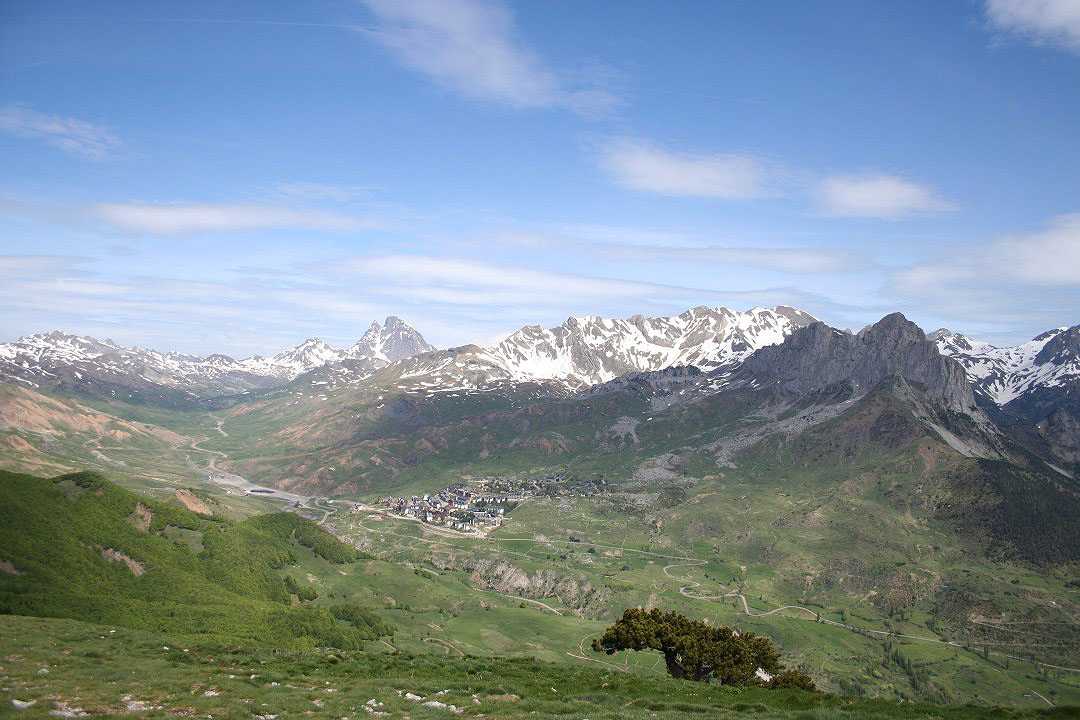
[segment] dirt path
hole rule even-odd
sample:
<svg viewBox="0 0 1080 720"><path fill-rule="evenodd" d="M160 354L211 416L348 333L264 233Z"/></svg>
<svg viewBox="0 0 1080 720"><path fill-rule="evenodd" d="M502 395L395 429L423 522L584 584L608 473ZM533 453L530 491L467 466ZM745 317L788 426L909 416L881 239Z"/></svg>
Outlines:
<svg viewBox="0 0 1080 720"><path fill-rule="evenodd" d="M698 567L709 564L706 560L596 543L555 540L537 540L533 538L479 537L455 534L454 537L468 537L497 542L522 542L545 545L562 544L616 550L665 559L682 561L666 565L662 569L666 576L683 584L677 589L680 594L691 599L722 602L731 597L736 603L741 602L743 615L757 618L771 616L786 610L794 610L809 616L791 618L821 623L845 629L854 633L894 637L955 647L964 649L964 643L888 631L863 628L822 617L820 612L799 605L785 605L760 613L751 609L745 596L733 590L721 595L700 595L692 592L702 584L689 577L677 577L671 574L670 569L680 567ZM1068 672L1080 673L1080 669L1036 661L992 650L992 655ZM569 656L614 667L619 666L585 655L584 638L579 645L580 655L567 651ZM430 540L408 536L400 536L432 544L446 544ZM366 531L387 534L398 534L388 530L376 531L361 525Z"/></svg>

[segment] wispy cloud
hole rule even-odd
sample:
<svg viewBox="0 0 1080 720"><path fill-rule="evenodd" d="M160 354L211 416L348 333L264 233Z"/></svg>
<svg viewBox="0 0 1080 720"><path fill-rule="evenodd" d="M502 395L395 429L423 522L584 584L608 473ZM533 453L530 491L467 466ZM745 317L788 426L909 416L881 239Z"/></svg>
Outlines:
<svg viewBox="0 0 1080 720"><path fill-rule="evenodd" d="M450 320L474 313L474 327L483 324L495 331L522 324L535 323L542 318L565 317L572 314L612 314L621 316L630 308L635 312L679 312L692 305L707 303L737 306L767 303L785 303L815 308L828 301L809 293L788 287L727 291L612 277L565 272L464 258L392 254L346 259L313 270L339 278L363 278L367 289L392 304L435 304L439 312ZM492 314L493 306L501 310Z"/></svg>
<svg viewBox="0 0 1080 720"><path fill-rule="evenodd" d="M384 227L385 223L376 219L355 217L322 209L285 207L263 204L222 203L218 204L201 203L148 204L140 203L108 203L91 206L86 212L89 216L117 230L133 233L155 235L179 235L210 232L246 231L280 228L340 231L352 231Z"/></svg>
<svg viewBox="0 0 1080 720"><path fill-rule="evenodd" d="M599 153L599 167L618 185L637 191L673 196L713 198L729 200L746 200L768 196L774 192L769 185L769 173L765 163L754 156L736 153L703 153L670 151L643 140L620 137L605 144Z"/></svg>
<svg viewBox="0 0 1080 720"><path fill-rule="evenodd" d="M986 0L986 14L991 24L998 28L1027 38L1037 43L1051 45L1080 53L1080 4L1074 0Z"/></svg>
<svg viewBox="0 0 1080 720"><path fill-rule="evenodd" d="M723 245L698 237L640 228L593 226L566 226L563 233L507 232L497 234L497 242L502 246L549 250L577 255L585 254L618 260L645 260L655 263L707 263L748 267L799 275L865 271L870 265L862 255L841 249L821 247L760 247Z"/></svg>
<svg viewBox="0 0 1080 720"><path fill-rule="evenodd" d="M614 96L600 89L571 87L566 78L547 68L541 58L516 36L512 14L499 2L476 0L361 0L384 24L378 29L361 31L370 34L389 50L402 65L470 99L502 104L521 109L562 107L584 114L594 114L610 108L617 101Z"/></svg>
<svg viewBox="0 0 1080 720"><path fill-rule="evenodd" d="M123 141L107 128L77 118L41 113L24 104L15 103L0 107L0 130L13 136L39 141L65 151L73 155L96 161L102 161L116 156L124 147Z"/></svg>
<svg viewBox="0 0 1080 720"><path fill-rule="evenodd" d="M636 297L663 286L636 281L586 276L524 267L517 267L469 259L407 255L384 255L346 260L326 270L342 274L368 277L378 290L408 298L453 304L519 304L546 303L555 298L561 301L589 298Z"/></svg>
<svg viewBox="0 0 1080 720"><path fill-rule="evenodd" d="M342 203L369 196L378 187L370 185L350 184L331 184L311 182L274 182L270 187L273 193L283 197L296 198L307 201L330 201Z"/></svg>
<svg viewBox="0 0 1080 720"><path fill-rule="evenodd" d="M615 257L635 257L656 261L679 262L699 262L750 267L797 275L851 272L866 266L861 258L854 257L849 253L823 248L766 248L717 246L652 248L630 245L602 246Z"/></svg>
<svg viewBox="0 0 1080 720"><path fill-rule="evenodd" d="M227 281L202 281L163 276L108 276L94 269L102 266L88 257L0 255L0 327L35 327L35 331L59 328L162 349L178 349L193 352L231 352L237 355L272 352L281 348L266 339L282 333L298 340L332 330L360 335L383 308L373 307L361 290L346 284L328 284L325 278L305 281L276 279L268 281L242 277ZM164 328L184 326L183 333Z"/></svg>
<svg viewBox="0 0 1080 720"><path fill-rule="evenodd" d="M1080 213L1063 215L1052 219L1044 230L1024 235L1003 237L976 247L965 246L944 255L933 262L916 266L901 274L916 285L928 285L936 283L967 282L1016 283L1037 287L1069 286L1080 287Z"/></svg>
<svg viewBox="0 0 1080 720"><path fill-rule="evenodd" d="M70 276L79 272L78 267L89 260L85 257L54 255L0 255L0 277L7 276L40 277Z"/></svg>
<svg viewBox="0 0 1080 720"><path fill-rule="evenodd" d="M1076 322L1076 307L1080 307L1080 213L1060 216L1049 221L1044 229L1027 234L1003 237L982 243L953 246L927 261L896 271L891 278L889 291L927 313L973 323L995 322L1045 328Z"/></svg>
<svg viewBox="0 0 1080 720"><path fill-rule="evenodd" d="M956 206L929 187L898 176L872 172L864 172L852 174L838 174L824 178L815 192L821 213L828 216L897 219L954 210Z"/></svg>

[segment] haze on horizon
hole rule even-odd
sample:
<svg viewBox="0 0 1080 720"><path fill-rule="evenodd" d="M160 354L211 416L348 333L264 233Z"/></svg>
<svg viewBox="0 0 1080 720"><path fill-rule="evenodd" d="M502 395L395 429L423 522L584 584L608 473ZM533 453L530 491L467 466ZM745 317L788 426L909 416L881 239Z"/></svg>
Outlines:
<svg viewBox="0 0 1080 720"><path fill-rule="evenodd" d="M150 348L243 356L271 353L315 335L337 346L352 344L373 321L399 314L439 347L489 341L526 324L556 325L570 315L672 315L697 305L731 307L792 305L837 326L857 328L897 309L928 331L942 326L1002 345L1080 321L1080 7L1075 0L995 0L869 4L847 0L754 4L714 3L329 0L310 2L43 3L13 0L0 11L0 342L55 328Z"/></svg>

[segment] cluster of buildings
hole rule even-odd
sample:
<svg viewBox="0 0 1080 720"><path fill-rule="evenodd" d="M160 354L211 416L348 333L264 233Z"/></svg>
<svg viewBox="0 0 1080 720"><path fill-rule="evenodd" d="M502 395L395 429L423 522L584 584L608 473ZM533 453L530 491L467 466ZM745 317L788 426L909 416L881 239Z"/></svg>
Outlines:
<svg viewBox="0 0 1080 720"><path fill-rule="evenodd" d="M451 486L433 495L385 498L378 503L396 515L414 518L426 523L441 525L464 532L471 532L475 529L498 527L506 517L505 513L508 507L520 501L522 497L498 496L481 496L461 484Z"/></svg>
<svg viewBox="0 0 1080 720"><path fill-rule="evenodd" d="M549 475L541 478L481 477L455 483L434 494L419 496L385 498L378 503L391 513L464 532L485 531L499 526L510 517L506 513L528 498L540 496L554 497L567 494L578 495L593 495L604 484L604 480L588 481L583 484L568 480L564 475Z"/></svg>

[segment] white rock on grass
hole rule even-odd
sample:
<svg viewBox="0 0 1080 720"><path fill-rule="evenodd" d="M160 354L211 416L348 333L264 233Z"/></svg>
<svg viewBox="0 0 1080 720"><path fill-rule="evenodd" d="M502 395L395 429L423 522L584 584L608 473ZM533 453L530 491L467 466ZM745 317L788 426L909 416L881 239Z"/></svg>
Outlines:
<svg viewBox="0 0 1080 720"><path fill-rule="evenodd" d="M17 709L27 709L33 706L37 701L35 700L23 701L16 699L12 699L11 704Z"/></svg>
<svg viewBox="0 0 1080 720"><path fill-rule="evenodd" d="M432 700L421 703L425 706L440 709L444 709L456 714L460 714L463 710L453 705L448 705L439 701Z"/></svg>

